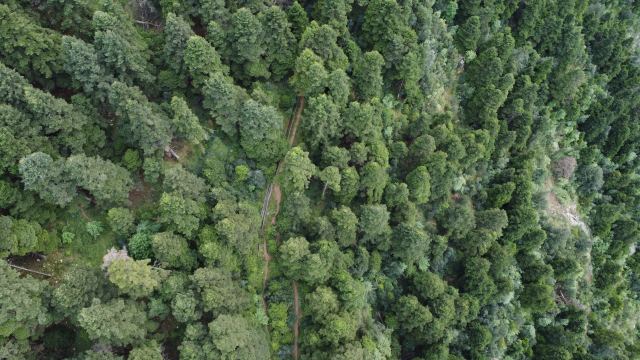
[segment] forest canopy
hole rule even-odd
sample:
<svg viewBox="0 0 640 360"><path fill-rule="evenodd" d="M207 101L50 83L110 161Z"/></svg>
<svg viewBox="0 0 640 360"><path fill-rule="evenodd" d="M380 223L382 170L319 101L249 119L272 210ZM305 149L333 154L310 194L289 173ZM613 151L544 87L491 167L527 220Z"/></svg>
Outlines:
<svg viewBox="0 0 640 360"><path fill-rule="evenodd" d="M181 0L3 0L0 11L0 359L157 360L243 359L447 360L478 359L637 359L640 353L640 251L640 2L623 0L314 0L252 1Z"/></svg>

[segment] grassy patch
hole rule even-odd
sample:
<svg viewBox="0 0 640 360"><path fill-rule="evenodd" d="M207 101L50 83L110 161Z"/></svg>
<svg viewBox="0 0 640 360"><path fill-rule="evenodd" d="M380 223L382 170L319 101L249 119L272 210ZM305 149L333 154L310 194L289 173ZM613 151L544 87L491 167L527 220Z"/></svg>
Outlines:
<svg viewBox="0 0 640 360"><path fill-rule="evenodd" d="M78 261L93 266L101 264L103 256L109 248L118 246L116 235L110 231L104 212L89 206L89 202L82 198L80 201L76 201L68 207L67 213L58 222L56 227L62 229L62 232L66 232L74 234L73 240L67 244L63 244L60 250L66 257L71 257ZM91 221L97 221L101 223L103 228L103 232L95 238L87 232L86 224Z"/></svg>

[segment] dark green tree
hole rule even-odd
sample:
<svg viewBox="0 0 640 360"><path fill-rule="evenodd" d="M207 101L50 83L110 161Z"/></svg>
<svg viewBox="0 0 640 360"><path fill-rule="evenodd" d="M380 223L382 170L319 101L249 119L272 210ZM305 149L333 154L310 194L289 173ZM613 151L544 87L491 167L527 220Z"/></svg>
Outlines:
<svg viewBox="0 0 640 360"><path fill-rule="evenodd" d="M381 98L382 94L383 81L382 70L384 63L384 59L381 54L374 50L370 52L365 53L359 64L355 67L353 76L355 87L360 99L365 100L370 100L375 97Z"/></svg>
<svg viewBox="0 0 640 360"><path fill-rule="evenodd" d="M188 242L182 237L171 232L163 232L154 235L152 238L152 247L155 257L160 263L164 267L172 269L190 269L195 267L196 261L193 251L189 249Z"/></svg>
<svg viewBox="0 0 640 360"><path fill-rule="evenodd" d="M274 107L261 104L253 100L247 100L243 106L240 115L240 143L248 156L260 162L267 164L272 163L281 158L285 151L286 143L282 135L283 131L283 126L282 117Z"/></svg>

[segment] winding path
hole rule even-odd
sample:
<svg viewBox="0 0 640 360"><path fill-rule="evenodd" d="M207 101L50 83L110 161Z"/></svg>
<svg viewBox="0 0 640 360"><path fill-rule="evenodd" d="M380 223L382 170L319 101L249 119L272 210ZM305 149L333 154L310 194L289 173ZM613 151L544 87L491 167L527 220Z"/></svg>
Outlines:
<svg viewBox="0 0 640 360"><path fill-rule="evenodd" d="M265 293L267 288L269 276L269 265L272 257L268 251L268 241L265 235L265 228L268 223L272 225L276 225L276 218L280 210L281 194L280 186L277 182L277 177L282 169L282 159L278 164L274 175L274 179L267 190L264 197L261 212L261 234L263 241L262 248L264 263L262 301L266 313L268 309ZM295 110L287 125L285 134L290 148L295 144L297 130L300 124L305 102L305 97L298 97ZM293 290L295 319L293 331L294 335L294 339L292 355L295 360L299 359L299 348L298 343L301 314L297 284L294 280L292 284ZM276 210L268 222L269 208L272 198L275 202Z"/></svg>

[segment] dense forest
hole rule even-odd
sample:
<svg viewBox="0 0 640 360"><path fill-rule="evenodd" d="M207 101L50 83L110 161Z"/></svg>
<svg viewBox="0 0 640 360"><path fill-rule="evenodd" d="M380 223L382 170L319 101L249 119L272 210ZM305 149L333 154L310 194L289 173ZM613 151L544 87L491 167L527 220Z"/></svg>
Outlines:
<svg viewBox="0 0 640 360"><path fill-rule="evenodd" d="M473 359L638 359L640 355L640 252L635 251L640 235L640 2L630 0L207 0L1 0L0 13L0 359L179 360L220 359L452 360Z"/></svg>

